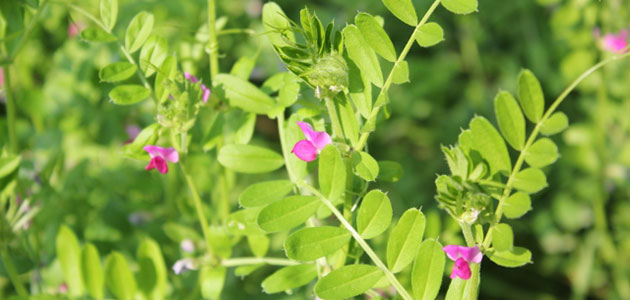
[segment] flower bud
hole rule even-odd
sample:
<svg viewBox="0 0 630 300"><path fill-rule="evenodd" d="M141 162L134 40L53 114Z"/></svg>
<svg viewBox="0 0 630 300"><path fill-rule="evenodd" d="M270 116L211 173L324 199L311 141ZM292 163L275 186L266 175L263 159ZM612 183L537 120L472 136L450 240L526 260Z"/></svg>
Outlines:
<svg viewBox="0 0 630 300"><path fill-rule="evenodd" d="M348 67L343 57L337 53L326 54L319 59L317 63L312 66L304 75L309 83L318 88L318 97L329 95L332 91L333 95L342 90L347 88L349 79L348 78Z"/></svg>

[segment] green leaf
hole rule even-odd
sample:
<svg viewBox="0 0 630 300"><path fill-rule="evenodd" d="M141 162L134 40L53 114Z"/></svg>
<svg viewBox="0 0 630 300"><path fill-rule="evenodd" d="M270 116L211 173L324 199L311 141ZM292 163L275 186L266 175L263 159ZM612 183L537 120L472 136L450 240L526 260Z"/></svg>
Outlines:
<svg viewBox="0 0 630 300"><path fill-rule="evenodd" d="M226 218L225 223L226 228L231 234L236 235L264 234L264 231L261 230L257 223L257 219L262 209L263 208L258 207L254 208L250 208L239 210L231 214Z"/></svg>
<svg viewBox="0 0 630 300"><path fill-rule="evenodd" d="M260 234L258 235L248 235L247 238L248 244L251 250L255 257L263 257L267 254L269 247L270 242L269 238L265 235L264 234Z"/></svg>
<svg viewBox="0 0 630 300"><path fill-rule="evenodd" d="M123 300L132 300L135 298L136 288L136 283L133 276L123 255L116 251L113 251L108 257L105 264L105 268L106 284L111 293L115 296L116 299Z"/></svg>
<svg viewBox="0 0 630 300"><path fill-rule="evenodd" d="M359 29L363 37L376 53L391 62L395 62L397 58L396 51L391 40L383 28L372 15L365 13L358 13L355 18L355 23Z"/></svg>
<svg viewBox="0 0 630 300"><path fill-rule="evenodd" d="M383 76L377 56L363 36L357 26L353 25L349 25L344 28L342 32L344 39L344 43L350 59L354 62L361 72L362 75L368 80L377 86L381 87L383 84Z"/></svg>
<svg viewBox="0 0 630 300"><path fill-rule="evenodd" d="M391 232L387 245L387 249L386 258L389 269L395 273L399 272L412 262L416 256L423 237L425 226L425 218L422 212L415 208L411 208L404 213L397 224Z"/></svg>
<svg viewBox="0 0 630 300"><path fill-rule="evenodd" d="M558 149L554 142L547 138L541 138L534 143L525 153L525 160L529 165L533 167L540 168L551 164L555 162L558 158Z"/></svg>
<svg viewBox="0 0 630 300"><path fill-rule="evenodd" d="M155 80L154 89L156 95L160 104L167 100L170 93L169 92L168 88L166 88L168 81L174 79L177 72L177 61L175 56L168 56L163 62L160 67L160 69L156 76Z"/></svg>
<svg viewBox="0 0 630 300"><path fill-rule="evenodd" d="M104 43L116 41L117 39L116 37L111 34L106 32L101 29L97 28L87 28L82 31L81 32L81 38L89 42L96 42L94 43L102 42Z"/></svg>
<svg viewBox="0 0 630 300"><path fill-rule="evenodd" d="M409 82L409 69L407 61L400 61L399 63L394 66L392 82L395 84L400 84L404 83Z"/></svg>
<svg viewBox="0 0 630 300"><path fill-rule="evenodd" d="M477 150L488 163L490 168L490 174L493 175L498 172L510 173L512 167L510 157L507 148L503 139L499 133L489 121L483 117L477 116L471 120L470 125L471 133L473 138L472 141L475 150Z"/></svg>
<svg viewBox="0 0 630 300"><path fill-rule="evenodd" d="M248 80L252 71L254 68L256 63L255 59L247 56L243 56L236 61L230 70L230 74L234 76L244 80Z"/></svg>
<svg viewBox="0 0 630 300"><path fill-rule="evenodd" d="M218 159L219 163L225 167L238 172L247 173L264 173L276 170L281 167L284 163L283 157L276 152L259 146L236 144L223 146L219 152Z"/></svg>
<svg viewBox="0 0 630 300"><path fill-rule="evenodd" d="M9 155L9 156L2 158L0 158L0 179L5 177L11 174L16 170L18 169L20 164L21 158L21 156L17 155Z"/></svg>
<svg viewBox="0 0 630 300"><path fill-rule="evenodd" d="M384 232L390 225L392 218L392 208L390 200L384 193L379 190L372 190L364 196L363 200L358 212L357 219L357 232L365 239L369 239L377 236Z"/></svg>
<svg viewBox="0 0 630 300"><path fill-rule="evenodd" d="M241 194L238 200L240 205L243 207L254 207L263 206L278 201L293 190L293 184L287 180L274 180L254 184L245 189Z"/></svg>
<svg viewBox="0 0 630 300"><path fill-rule="evenodd" d="M121 85L116 87L110 91L109 96L115 104L120 105L129 105L137 103L146 99L151 96L151 91L144 87L140 85Z"/></svg>
<svg viewBox="0 0 630 300"><path fill-rule="evenodd" d="M513 247L513 242L514 238L512 228L507 224L503 223L495 224L492 234L492 244L495 250L500 252L501 251L510 251Z"/></svg>
<svg viewBox="0 0 630 300"><path fill-rule="evenodd" d="M350 97L354 105L359 113L365 118L368 119L372 109L372 84L361 73L355 63L354 64L351 60L347 60L348 67L349 73L349 86L348 86Z"/></svg>
<svg viewBox="0 0 630 300"><path fill-rule="evenodd" d="M142 129L142 130L131 143L123 146L123 154L126 156L137 159L148 159L149 157L147 152L143 148L144 146L149 145L155 144L159 136L158 132L160 127L158 123L154 123Z"/></svg>
<svg viewBox="0 0 630 300"><path fill-rule="evenodd" d="M291 46L288 42L283 39L287 38L290 42L295 42L295 38L290 25L288 18L280 7L274 2L268 2L264 4L262 11L262 19L264 28L267 33L267 35L274 46L278 47Z"/></svg>
<svg viewBox="0 0 630 300"><path fill-rule="evenodd" d="M166 291L167 281L167 270L160 247L155 241L149 238L145 238L138 247L137 254L137 259L140 269L137 277L139 289L146 298L155 300L164 299Z"/></svg>
<svg viewBox="0 0 630 300"><path fill-rule="evenodd" d="M534 168L528 168L518 172L514 177L513 182L513 186L517 189L526 192L530 194L535 193L541 190L547 186L546 176L540 169Z"/></svg>
<svg viewBox="0 0 630 300"><path fill-rule="evenodd" d="M289 266L278 270L268 277L262 282L262 287L265 292L269 294L277 293L300 287L307 284L318 276L316 264L300 264L302 265Z"/></svg>
<svg viewBox="0 0 630 300"><path fill-rule="evenodd" d="M499 128L505 139L514 149L521 150L525 143L525 120L517 102L509 92L505 91L500 91L495 98L494 102L495 114L498 122Z"/></svg>
<svg viewBox="0 0 630 300"><path fill-rule="evenodd" d="M472 277L468 280L464 280L458 277L452 279L446 294L445 300L457 300L478 299L478 294L471 295L472 292L478 290L479 281L478 277ZM475 285L478 287L473 287Z"/></svg>
<svg viewBox="0 0 630 300"><path fill-rule="evenodd" d="M563 131L568 127L569 123L568 117L562 112L556 112L543 122L540 128L540 133L547 136L553 135Z"/></svg>
<svg viewBox="0 0 630 300"><path fill-rule="evenodd" d="M223 258L228 258L231 256L232 248L232 242L231 238L224 226L210 226L209 231L209 237L212 242L211 246L215 253L219 256Z"/></svg>
<svg viewBox="0 0 630 300"><path fill-rule="evenodd" d="M116 82L124 80L130 78L135 73L137 69L136 65L126 62L115 62L104 67L99 71L99 75L100 81L105 82Z"/></svg>
<svg viewBox="0 0 630 300"><path fill-rule="evenodd" d="M440 289L445 266L445 257L444 252L440 243L432 239L422 241L413 266L411 277L411 283L414 299L421 300L432 300L436 298Z"/></svg>
<svg viewBox="0 0 630 300"><path fill-rule="evenodd" d="M392 14L405 23L411 26L415 27L418 23L417 17L415 9L411 0L382 0L383 3Z"/></svg>
<svg viewBox="0 0 630 300"><path fill-rule="evenodd" d="M544 97L541 86L538 80L530 70L525 69L520 72L518 79L518 99L527 118L534 123L538 123L541 119L544 111Z"/></svg>
<svg viewBox="0 0 630 300"><path fill-rule="evenodd" d="M217 299L220 295L224 285L226 274L226 268L221 266L216 267L208 265L204 265L201 269L199 275L200 286L201 290L201 294L204 299Z"/></svg>
<svg viewBox="0 0 630 300"><path fill-rule="evenodd" d="M103 299L104 295L104 283L103 270L97 248L92 244L85 244L81 253L81 263L83 282L90 296L96 299Z"/></svg>
<svg viewBox="0 0 630 300"><path fill-rule="evenodd" d="M373 181L377 178L379 171L379 166L376 160L366 152L360 151L362 152L352 152L352 162L353 168L356 174L360 177L367 181Z"/></svg>
<svg viewBox="0 0 630 300"><path fill-rule="evenodd" d="M504 251L500 252L496 251L487 251L486 253L489 258L498 265L505 267L519 267L531 262L531 253L528 249L520 247L515 247L510 251Z"/></svg>
<svg viewBox="0 0 630 300"><path fill-rule="evenodd" d="M441 3L446 9L454 13L459 14L468 14L477 11L478 4L478 0L442 0Z"/></svg>
<svg viewBox="0 0 630 300"><path fill-rule="evenodd" d="M516 192L505 200L503 207L503 211L506 217L511 219L518 218L522 216L526 213L531 210L531 201L530 197L527 193L521 192Z"/></svg>
<svg viewBox="0 0 630 300"><path fill-rule="evenodd" d="M229 105L240 108L245 111L260 114L270 114L274 108L275 104L274 100L251 83L235 76L227 74L219 74L214 78L214 83L220 86L225 93L225 97L229 100Z"/></svg>
<svg viewBox="0 0 630 300"><path fill-rule="evenodd" d="M339 151L335 146L331 144L325 147L322 151L319 157L319 184L321 193L331 202L336 202L337 199L341 197L345 190L346 184L346 170L344 162Z"/></svg>
<svg viewBox="0 0 630 300"><path fill-rule="evenodd" d="M444 33L442 27L438 24L434 22L424 23L416 32L415 37L417 43L422 47L430 47L435 45L439 43L444 40Z"/></svg>
<svg viewBox="0 0 630 300"><path fill-rule="evenodd" d="M377 179L381 181L396 182L401 178L403 174L403 170L402 166L398 163L393 161L379 161L379 174Z"/></svg>
<svg viewBox="0 0 630 300"><path fill-rule="evenodd" d="M168 54L168 44L165 38L154 34L152 34L147 40L141 50L139 62L141 70L145 73L146 77L148 77L155 73L156 69L160 67L166 58Z"/></svg>
<svg viewBox="0 0 630 300"><path fill-rule="evenodd" d="M350 141L351 146L356 147L358 142L359 136L359 132L357 118L356 114L352 105L347 97L345 93L338 93L334 99L334 103L337 109L344 134L346 138Z"/></svg>
<svg viewBox="0 0 630 300"><path fill-rule="evenodd" d="M270 204L263 209L260 213L257 220L259 227L268 232L274 232L286 230L296 227L305 222L310 217L316 213L321 203L318 197L297 195L295 196L290 196L279 201Z"/></svg>
<svg viewBox="0 0 630 300"><path fill-rule="evenodd" d="M104 26L108 28L110 32L114 27L116 23L117 19L118 9L118 0L101 0L100 5L100 16Z"/></svg>
<svg viewBox="0 0 630 300"><path fill-rule="evenodd" d="M75 297L81 296L84 292L84 288L82 280L81 263L81 249L75 234L71 229L64 225L59 228L56 239L56 245L57 255L60 262L64 277L64 279L68 287L68 294Z"/></svg>
<svg viewBox="0 0 630 300"><path fill-rule="evenodd" d="M351 234L343 228L328 226L323 226L319 227L312 227L304 228L293 233L287 238L284 245L286 250L287 257L294 260L303 261L313 261L324 256L332 254L347 244L351 238Z"/></svg>
<svg viewBox="0 0 630 300"><path fill-rule="evenodd" d="M247 276L266 265L264 264L256 264L254 265L244 265L237 267L234 269L234 273L236 276L243 277Z"/></svg>
<svg viewBox="0 0 630 300"><path fill-rule="evenodd" d="M143 11L137 14L131 21L127 29L125 37L125 47L129 53L133 53L140 49L148 38L151 33L153 29L154 21L154 16L150 13Z"/></svg>
<svg viewBox="0 0 630 300"><path fill-rule="evenodd" d="M333 271L318 281L314 288L316 295L320 298L328 300L339 300L353 297L361 294L374 286L383 275L383 271L374 266L358 264L347 265Z"/></svg>

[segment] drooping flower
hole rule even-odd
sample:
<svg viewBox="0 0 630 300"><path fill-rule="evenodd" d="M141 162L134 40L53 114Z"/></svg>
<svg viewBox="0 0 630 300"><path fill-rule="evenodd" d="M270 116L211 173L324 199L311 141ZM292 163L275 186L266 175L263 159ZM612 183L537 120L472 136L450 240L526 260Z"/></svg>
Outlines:
<svg viewBox="0 0 630 300"><path fill-rule="evenodd" d="M183 272L190 270L196 270L196 267L193 260L190 258L186 258L176 261L172 268L176 275L178 275L182 273Z"/></svg>
<svg viewBox="0 0 630 300"><path fill-rule="evenodd" d="M471 272L470 268L469 263L480 263L482 259L483 255L477 246L472 247L468 247L455 245L448 245L442 248L451 260L455 261L450 278L454 278L459 277L465 280L469 279L471 276Z"/></svg>
<svg viewBox="0 0 630 300"><path fill-rule="evenodd" d="M73 38L79 35L81 32L83 28L82 28L81 24L75 23L73 22L69 24L67 31L68 38Z"/></svg>
<svg viewBox="0 0 630 300"><path fill-rule="evenodd" d="M324 131L314 131L311 125L305 122L298 121L297 123L303 132L306 139L298 141L294 146L291 152L295 154L299 159L309 162L315 160L317 156L321 151L324 147L332 142L330 135Z"/></svg>
<svg viewBox="0 0 630 300"><path fill-rule="evenodd" d="M626 30L620 30L617 34L611 33L606 34L600 38L600 34L598 29L595 29L595 35L598 40L599 38L600 47L605 50L610 52L617 53L622 53L626 51L629 45L629 41L630 33Z"/></svg>
<svg viewBox="0 0 630 300"><path fill-rule="evenodd" d="M204 103L207 103L208 100L211 92L209 88L208 88L202 83L201 82L202 95L202 99ZM193 75L187 72L184 72L184 75L185 79L189 80L193 83L195 83L199 82L199 79Z"/></svg>
<svg viewBox="0 0 630 300"><path fill-rule="evenodd" d="M157 169L160 173L165 174L168 172L168 168L167 161L174 163L178 163L179 157L178 152L172 147L168 148L164 148L157 146L153 145L149 145L142 148L150 154L151 160L145 169L148 170Z"/></svg>

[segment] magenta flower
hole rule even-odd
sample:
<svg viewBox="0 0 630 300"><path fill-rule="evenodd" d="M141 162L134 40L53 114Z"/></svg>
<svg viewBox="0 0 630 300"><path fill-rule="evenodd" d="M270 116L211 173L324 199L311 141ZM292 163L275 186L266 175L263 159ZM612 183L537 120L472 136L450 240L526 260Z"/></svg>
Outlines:
<svg viewBox="0 0 630 300"><path fill-rule="evenodd" d="M298 141L294 146L291 152L295 154L299 158L304 161L310 162L314 160L324 147L332 142L331 137L324 131L320 132L314 131L311 125L305 122L296 122L303 132L306 139Z"/></svg>
<svg viewBox="0 0 630 300"><path fill-rule="evenodd" d="M470 268L469 263L480 263L483 255L477 246L471 247L467 247L455 245L448 245L442 248L451 260L455 261L450 278L454 278L459 277L465 280L469 279L471 276L471 272Z"/></svg>
<svg viewBox="0 0 630 300"><path fill-rule="evenodd" d="M626 50L629 45L629 32L626 30L620 30L618 34L611 33L605 34L600 40L600 45L604 50L616 53L622 53ZM595 36L599 39L599 30L595 30Z"/></svg>
<svg viewBox="0 0 630 300"><path fill-rule="evenodd" d="M207 103L208 100L211 92L209 88L207 88L202 82L201 86L202 92L203 90L202 99L204 103ZM184 75L186 79L192 81L190 82L195 83L199 82L199 79L193 75L187 72L184 72Z"/></svg>
<svg viewBox="0 0 630 300"><path fill-rule="evenodd" d="M0 67L0 86L3 86L4 84L4 71L2 67Z"/></svg>
<svg viewBox="0 0 630 300"><path fill-rule="evenodd" d="M160 173L164 174L168 172L168 168L167 161L177 163L179 159L178 153L175 149L171 147L166 149L161 147L152 145L149 145L142 148L150 154L151 160L145 169L148 170L157 169Z"/></svg>

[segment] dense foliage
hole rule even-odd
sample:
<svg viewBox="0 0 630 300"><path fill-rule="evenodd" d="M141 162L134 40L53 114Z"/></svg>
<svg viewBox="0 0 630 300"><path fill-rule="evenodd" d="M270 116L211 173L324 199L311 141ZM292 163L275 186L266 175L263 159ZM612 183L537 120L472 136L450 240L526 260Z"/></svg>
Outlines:
<svg viewBox="0 0 630 300"><path fill-rule="evenodd" d="M630 3L619 1L544 0L490 1L465 0L265 1L257 0L134 1L118 0L0 0L0 255L0 299L446 299L630 299L630 90L629 35Z"/></svg>

